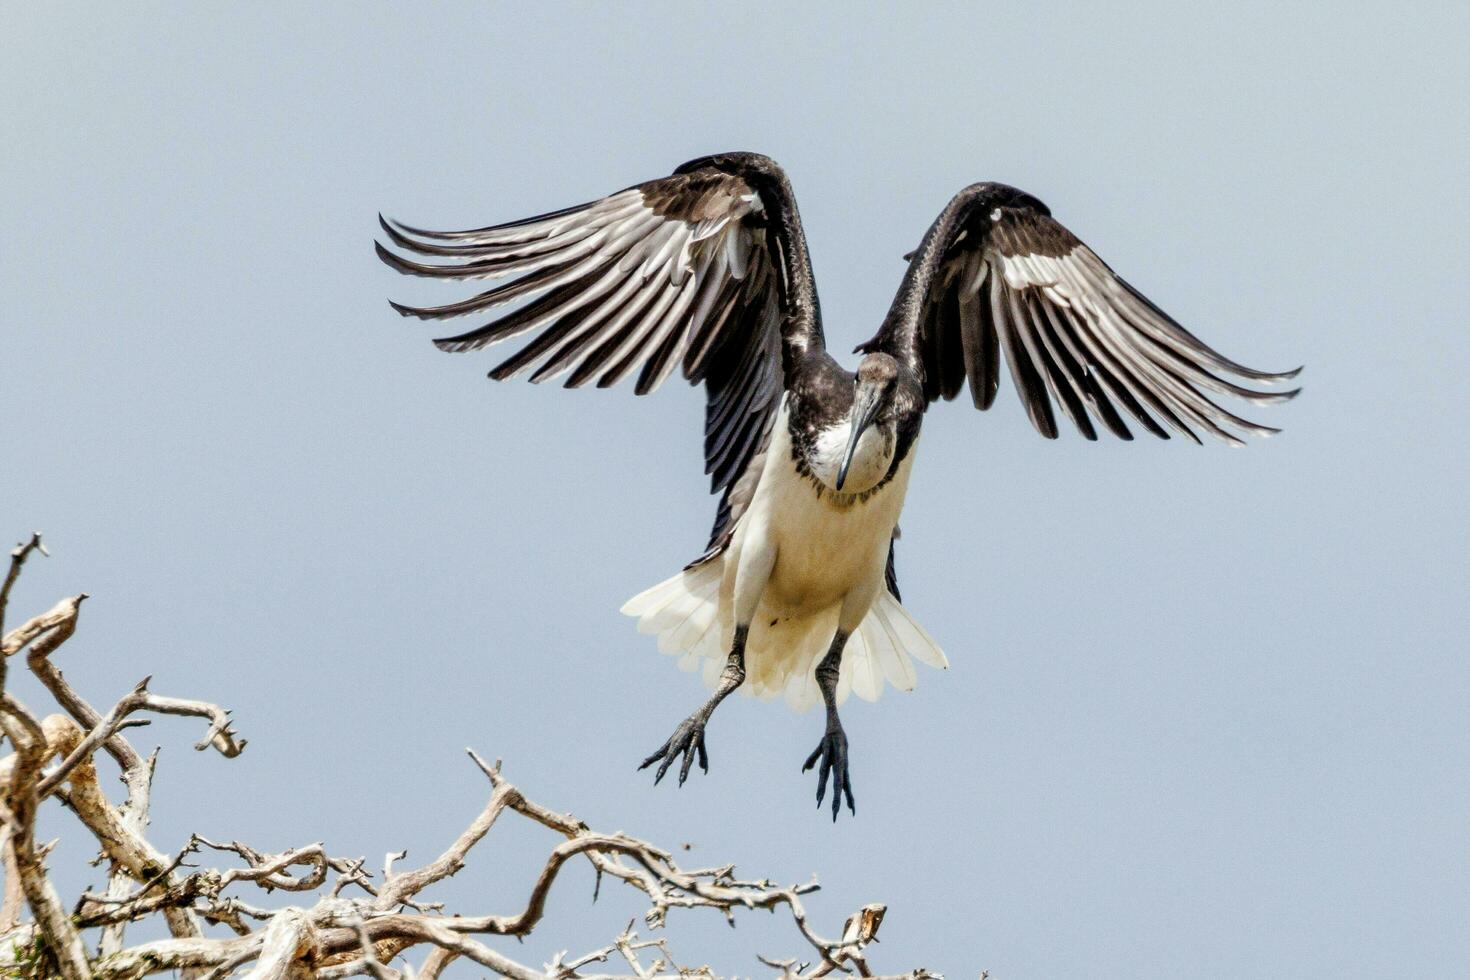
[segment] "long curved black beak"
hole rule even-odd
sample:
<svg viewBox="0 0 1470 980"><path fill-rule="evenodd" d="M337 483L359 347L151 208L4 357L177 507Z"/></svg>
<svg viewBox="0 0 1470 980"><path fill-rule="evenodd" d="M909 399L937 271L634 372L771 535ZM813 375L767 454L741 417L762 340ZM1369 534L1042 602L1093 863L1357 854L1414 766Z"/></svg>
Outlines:
<svg viewBox="0 0 1470 980"><path fill-rule="evenodd" d="M852 427L844 458L836 478L835 489L841 492L858 443L863 433L871 424L879 409L881 398L881 390L879 386L859 383L855 391L852 412Z"/></svg>

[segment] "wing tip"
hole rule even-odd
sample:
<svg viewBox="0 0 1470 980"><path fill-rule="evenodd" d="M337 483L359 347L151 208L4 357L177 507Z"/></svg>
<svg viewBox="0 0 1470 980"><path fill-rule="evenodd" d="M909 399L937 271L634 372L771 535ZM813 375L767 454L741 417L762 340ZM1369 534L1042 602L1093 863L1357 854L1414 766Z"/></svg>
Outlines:
<svg viewBox="0 0 1470 980"><path fill-rule="evenodd" d="M387 301L391 308L401 316L406 317L417 317L421 319L426 318L423 310L388 299Z"/></svg>
<svg viewBox="0 0 1470 980"><path fill-rule="evenodd" d="M1286 371L1272 372L1256 370L1234 362L1212 351L1215 365L1225 372L1253 381L1265 384L1280 384L1288 382L1299 376L1305 368L1304 364Z"/></svg>
<svg viewBox="0 0 1470 980"><path fill-rule="evenodd" d="M987 411L993 407L998 395L998 383L982 385L982 390L978 390L974 384L970 385L973 405L977 410Z"/></svg>
<svg viewBox="0 0 1470 980"><path fill-rule="evenodd" d="M410 236L405 233L401 224L387 217L380 211L377 216L380 229L395 245L412 249L416 251L422 251L421 245L413 240Z"/></svg>
<svg viewBox="0 0 1470 980"><path fill-rule="evenodd" d="M379 241L375 239L374 243L375 253L379 260L399 273L410 275L425 275L424 271L415 264L391 251Z"/></svg>
<svg viewBox="0 0 1470 980"><path fill-rule="evenodd" d="M1232 390L1232 394L1253 405L1278 405L1292 401L1303 391L1302 386L1285 391L1265 391L1254 389L1244 389Z"/></svg>
<svg viewBox="0 0 1470 980"><path fill-rule="evenodd" d="M472 351L482 345L471 340L460 337L447 337L432 339L433 346L442 351L456 353Z"/></svg>

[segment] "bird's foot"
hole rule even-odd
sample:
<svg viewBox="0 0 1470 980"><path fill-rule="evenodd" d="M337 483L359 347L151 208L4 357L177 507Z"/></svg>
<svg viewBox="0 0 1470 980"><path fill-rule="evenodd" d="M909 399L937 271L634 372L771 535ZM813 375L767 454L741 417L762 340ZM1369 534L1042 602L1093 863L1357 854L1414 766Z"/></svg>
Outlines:
<svg viewBox="0 0 1470 980"><path fill-rule="evenodd" d="M641 771L662 758L661 763L655 773L655 784L659 783L677 757L682 753L683 759L679 774L679 783L681 787L687 778L696 755L701 769L708 773L708 758L705 746L705 729L706 719L698 711L678 725L674 732L661 748L644 760L639 767Z"/></svg>
<svg viewBox="0 0 1470 980"><path fill-rule="evenodd" d="M822 805L830 773L832 780L832 799L831 806L833 822L837 819L842 799L845 797L849 809L855 817L855 809L848 764L848 741L842 726L838 724L828 728L817 748L809 755L801 771L810 771L820 759L819 780L816 796L818 808Z"/></svg>

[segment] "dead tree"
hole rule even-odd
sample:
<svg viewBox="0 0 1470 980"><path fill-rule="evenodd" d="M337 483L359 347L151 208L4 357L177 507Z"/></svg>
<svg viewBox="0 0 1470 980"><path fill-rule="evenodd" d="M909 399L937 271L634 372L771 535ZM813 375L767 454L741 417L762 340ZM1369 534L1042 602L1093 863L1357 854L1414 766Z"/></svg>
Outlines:
<svg viewBox="0 0 1470 980"><path fill-rule="evenodd" d="M535 930L560 871L571 861L590 861L599 882L614 878L642 892L650 905L643 919L648 932L664 929L672 909L716 909L733 924L738 909L786 910L804 944L802 957L759 960L782 978L808 978L850 973L874 977L866 957L886 907L868 904L848 918L839 939L824 938L809 922L800 897L817 889L816 881L790 886L737 878L733 866L685 871L665 849L620 833L606 834L527 799L500 771L470 750L470 758L488 782L489 798L483 809L438 858L421 867L400 870L392 853L375 875L361 858L335 857L319 842L272 854L237 841L220 844L196 833L177 854L165 854L146 838L155 756L143 757L123 733L153 713L199 717L207 728L195 747L232 758L245 748L226 710L214 704L153 694L146 678L103 713L78 696L52 660L75 630L85 593L64 600L6 633L5 615L11 591L28 557L45 551L38 533L13 550L0 594L0 724L12 752L0 761L0 845L6 869L0 919L0 975L28 978L60 977L66 980L131 980L175 970L188 980L218 980L239 973L253 980L336 980L364 974L376 980L434 980L455 959L469 960L499 976L528 980L713 977L715 970L678 965L666 939L640 937L631 924L607 945L578 956L559 955L539 968L519 962L497 948L492 937L523 937ZM459 868L507 810L537 823L565 838L551 850L521 909L509 914L452 913L420 896ZM105 892L85 892L65 905L45 866L49 847L35 840L37 813L51 800L65 807L99 846L110 877ZM61 711L43 715L22 704L4 683L12 660L22 658ZM126 798L117 804L101 789L99 752L120 768ZM158 916L171 937L127 945L126 927ZM271 903L279 893L300 897L299 904ZM915 980L939 976L921 969L902 975Z"/></svg>

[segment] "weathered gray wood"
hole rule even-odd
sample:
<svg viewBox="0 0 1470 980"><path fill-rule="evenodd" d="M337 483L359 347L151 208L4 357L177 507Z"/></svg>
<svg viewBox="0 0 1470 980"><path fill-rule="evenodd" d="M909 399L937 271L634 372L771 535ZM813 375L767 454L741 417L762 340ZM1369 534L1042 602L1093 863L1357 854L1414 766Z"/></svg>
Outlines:
<svg viewBox="0 0 1470 980"><path fill-rule="evenodd" d="M665 938L640 938L630 924L611 944L574 958L561 954L540 968L521 963L486 942L496 936L526 937L540 924L551 891L565 865L586 859L599 875L638 889L650 903L643 919L650 930L664 927L670 908L717 909L733 922L737 909L787 909L811 961L761 959L782 978L814 978L847 971L874 977L865 958L885 911L882 905L867 905L848 919L838 940L824 938L809 922L801 897L817 889L816 880L786 887L736 877L733 866L685 871L665 849L622 833L606 834L530 800L493 764L468 751L491 789L484 808L437 858L419 867L396 868L405 855L390 853L376 879L361 858L334 857L320 841L271 854L239 841L216 842L196 834L178 856L165 856L145 838L154 759L141 756L124 735L147 712L198 717L209 723L197 746L233 758L247 745L233 730L228 710L212 703L154 695L145 679L103 715L79 696L52 662L52 655L75 631L83 596L74 596L6 634L0 663L24 650L28 666L64 712L38 716L0 685L0 724L14 752L0 761L0 846L5 868L4 898L0 906L0 972L22 976L58 975L66 980L132 980L176 970L188 980L219 980L237 974L249 980L338 980L362 974L376 980L437 980L449 963L462 958L516 980L653 980L711 973L680 968ZM565 838L549 853L520 910L506 914L452 915L420 895L464 867L497 820L508 811L546 827ZM51 799L64 803L110 864L109 887L64 907L44 867L48 848L34 841L35 813ZM95 757L103 751L121 767L127 800L116 806L102 789ZM128 947L123 927L155 916L165 917L171 937ZM43 549L37 535L16 549L0 593L0 613L27 555ZM236 935L226 938L204 936L200 920L226 924ZM591 965L621 960L629 973L591 973ZM427 952L417 972L404 960L417 947ZM300 904L271 904L279 893L306 896ZM84 936L97 931L96 954L88 951ZM919 969L903 976L915 980L938 976ZM204 853L230 860L205 863Z"/></svg>

